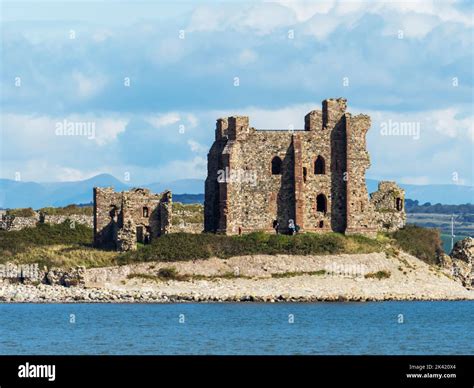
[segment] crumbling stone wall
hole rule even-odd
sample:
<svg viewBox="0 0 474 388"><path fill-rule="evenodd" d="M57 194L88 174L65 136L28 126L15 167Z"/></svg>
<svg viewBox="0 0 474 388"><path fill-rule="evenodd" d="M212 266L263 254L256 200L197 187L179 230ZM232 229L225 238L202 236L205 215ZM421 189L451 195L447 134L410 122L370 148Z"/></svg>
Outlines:
<svg viewBox="0 0 474 388"><path fill-rule="evenodd" d="M375 221L378 230L382 230L391 232L402 228L406 223L406 215L404 209L405 192L395 182L383 181L378 183L378 191L370 194L370 202L373 206L375 211Z"/></svg>
<svg viewBox="0 0 474 388"><path fill-rule="evenodd" d="M366 115L353 116L346 112L346 99L323 100L322 109L309 112L305 117L305 126L303 130L257 130L249 125L249 118L245 116L234 116L217 120L215 141L208 154L208 174L205 187L205 231L235 234L256 231L272 231L277 221L280 232L287 232L289 223L292 219L302 231L321 232L332 231L373 235L379 230L393 230L404 225L405 217L403 206L398 211L393 202L390 211L382 210L381 197L397 190L403 203L404 195L401 188L383 185L371 202L366 188L365 171L371 166L366 146L366 134L370 126L370 118ZM391 228L385 227L390 222ZM280 167L274 171L275 165Z"/></svg>
<svg viewBox="0 0 474 388"><path fill-rule="evenodd" d="M4 214L0 222L0 230L11 230L9 231L20 230L26 228L36 227L37 223L56 224L60 224L66 221L85 225L91 228L93 227L93 217L91 216L79 214L63 215L54 215L42 214L36 211L33 217L25 217L11 216Z"/></svg>
<svg viewBox="0 0 474 388"><path fill-rule="evenodd" d="M93 227L93 216L80 214L62 215L51 215L45 214L40 216L40 222L51 224L61 224L66 221L85 225L91 228Z"/></svg>
<svg viewBox="0 0 474 388"><path fill-rule="evenodd" d="M150 193L148 189L137 188L129 191L115 192L113 188L96 188L94 190L94 245L98 247L109 247L122 251L135 250L138 243L148 244L152 239L170 232L172 220L172 196L170 190L159 194Z"/></svg>
<svg viewBox="0 0 474 388"><path fill-rule="evenodd" d="M202 233L203 229L204 215L204 206L200 204L184 204L177 202L173 202L173 207L172 211L173 216L173 220L171 232L174 233L178 232L183 233L191 233L193 234Z"/></svg>
<svg viewBox="0 0 474 388"><path fill-rule="evenodd" d="M4 215L0 225L0 229L12 231L21 230L25 228L29 228L36 227L36 225L39 221L39 216L38 214L32 217L23 217Z"/></svg>

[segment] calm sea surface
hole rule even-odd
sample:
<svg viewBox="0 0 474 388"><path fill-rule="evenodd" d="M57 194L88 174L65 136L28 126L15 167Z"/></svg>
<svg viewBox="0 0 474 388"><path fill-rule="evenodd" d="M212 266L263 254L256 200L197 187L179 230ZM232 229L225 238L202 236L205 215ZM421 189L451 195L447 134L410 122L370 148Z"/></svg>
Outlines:
<svg viewBox="0 0 474 388"><path fill-rule="evenodd" d="M474 354L474 302L385 302L351 303L277 304L152 304L0 304L0 354L286 354Z"/></svg>

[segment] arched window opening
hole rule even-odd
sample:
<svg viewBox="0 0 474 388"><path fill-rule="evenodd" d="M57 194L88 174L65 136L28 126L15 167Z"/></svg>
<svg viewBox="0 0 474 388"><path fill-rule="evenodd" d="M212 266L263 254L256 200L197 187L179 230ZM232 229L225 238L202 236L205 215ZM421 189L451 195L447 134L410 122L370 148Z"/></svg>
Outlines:
<svg viewBox="0 0 474 388"><path fill-rule="evenodd" d="M275 156L272 160L271 165L272 175L281 175L282 165L282 159L277 156Z"/></svg>
<svg viewBox="0 0 474 388"><path fill-rule="evenodd" d="M307 168L305 167L303 167L303 181L306 182L307 178Z"/></svg>
<svg viewBox="0 0 474 388"><path fill-rule="evenodd" d="M149 215L149 211L148 207L143 207L143 217L148 217Z"/></svg>
<svg viewBox="0 0 474 388"><path fill-rule="evenodd" d="M396 200L396 207L397 211L401 211L403 208L403 202L401 198L397 197Z"/></svg>
<svg viewBox="0 0 474 388"><path fill-rule="evenodd" d="M325 174L325 161L323 157L319 155L315 161L314 172L316 175Z"/></svg>
<svg viewBox="0 0 474 388"><path fill-rule="evenodd" d="M327 203L326 198L324 194L319 194L316 199L316 211L319 212L326 213L327 209Z"/></svg>
<svg viewBox="0 0 474 388"><path fill-rule="evenodd" d="M320 220L322 221L319 221L319 228L323 228L324 226L324 221Z"/></svg>

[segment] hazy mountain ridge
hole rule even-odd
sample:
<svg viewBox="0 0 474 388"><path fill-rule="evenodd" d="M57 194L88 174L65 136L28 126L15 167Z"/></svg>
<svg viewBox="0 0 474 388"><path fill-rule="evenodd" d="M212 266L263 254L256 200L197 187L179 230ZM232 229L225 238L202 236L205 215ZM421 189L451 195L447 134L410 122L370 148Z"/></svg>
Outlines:
<svg viewBox="0 0 474 388"><path fill-rule="evenodd" d="M135 185L122 182L110 174L101 174L86 180L70 182L48 182L44 183L15 181L7 179L0 179L0 208L13 208L26 207L39 208L49 206L64 206L70 204L90 203L92 199L92 187L113 187L118 191L126 190L135 187L145 187L154 192L160 192L166 189L170 189L177 200L187 203L203 201L204 180L196 179L184 179L167 182L156 182L144 185ZM400 184L406 190L406 198L418 200L421 204L427 202L449 204L458 204L473 203L474 191L473 186L449 185L414 185ZM368 192L373 192L377 190L378 180L367 179Z"/></svg>

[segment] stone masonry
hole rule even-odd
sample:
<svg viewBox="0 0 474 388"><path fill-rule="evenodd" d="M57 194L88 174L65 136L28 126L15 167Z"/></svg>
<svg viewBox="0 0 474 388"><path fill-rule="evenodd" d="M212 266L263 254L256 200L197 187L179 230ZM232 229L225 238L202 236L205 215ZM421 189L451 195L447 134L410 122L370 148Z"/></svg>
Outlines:
<svg viewBox="0 0 474 388"><path fill-rule="evenodd" d="M129 191L115 192L113 188L96 188L94 190L94 246L99 247L109 247L122 251L135 250L138 243L148 244L154 238L170 232L171 228L172 208L172 196L170 190L159 194L150 193L149 189L136 188Z"/></svg>
<svg viewBox="0 0 474 388"><path fill-rule="evenodd" d="M366 186L365 173L370 166L370 161L366 146L366 134L371 124L369 115L353 116L346 111L346 99L324 99L322 109L309 112L305 117L305 130L257 130L249 125L249 118L245 116L235 116L217 119L215 140L208 154L208 174L205 185L205 231L229 234L237 234L255 231L272 231L277 223L279 232L286 233L291 219L304 232L325 232L332 231L349 234L375 235L380 230L395 230L405 225L404 191L393 182L381 182L377 191L369 197Z"/></svg>
<svg viewBox="0 0 474 388"><path fill-rule="evenodd" d="M79 214L61 215L50 215L39 212L35 212L34 216L28 217L10 216L6 214L3 214L0 219L0 230L15 231L27 228L32 228L36 227L38 223L43 224L61 224L66 222L85 225L92 228L93 226L93 217L91 216Z"/></svg>

